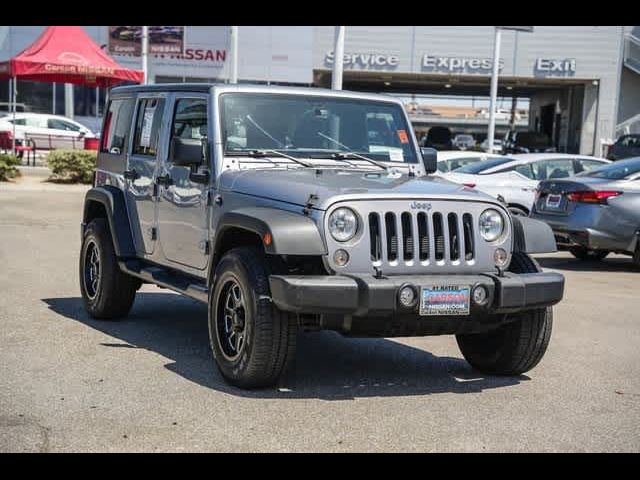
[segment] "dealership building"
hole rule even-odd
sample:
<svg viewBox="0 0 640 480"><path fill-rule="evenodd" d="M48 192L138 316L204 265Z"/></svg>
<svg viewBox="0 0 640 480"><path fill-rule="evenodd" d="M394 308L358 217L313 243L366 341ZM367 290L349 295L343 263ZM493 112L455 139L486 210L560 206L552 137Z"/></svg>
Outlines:
<svg viewBox="0 0 640 480"><path fill-rule="evenodd" d="M600 154L602 144L640 125L640 26L535 26L532 32L503 31L500 58L499 97L527 99L530 108L525 129L547 133L559 151L587 154ZM343 89L409 95L488 97L490 88L494 35L493 26L347 26L345 36ZM334 55L334 27L240 26L238 38L238 81L270 84L330 87ZM185 27L154 27L155 37L151 36L150 79L154 82L211 81L227 82L230 75L230 26L189 26ZM135 27L85 26L87 33L120 63L127 67L142 68L138 48L128 47L140 41ZM18 103L27 110L65 114L64 87L18 81ZM32 43L46 27L0 27L0 61L8 59ZM101 113L105 92L83 87L74 87L74 115L88 117ZM447 119L411 116L417 128L449 123ZM451 120L461 129L467 125L482 129L488 120L481 118ZM8 99L8 81L0 84L0 110L5 109Z"/></svg>

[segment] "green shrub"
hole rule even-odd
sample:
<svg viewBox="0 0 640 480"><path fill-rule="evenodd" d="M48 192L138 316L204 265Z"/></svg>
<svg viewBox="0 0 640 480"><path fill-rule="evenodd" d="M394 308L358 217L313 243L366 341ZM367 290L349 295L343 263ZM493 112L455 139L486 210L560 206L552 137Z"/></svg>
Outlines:
<svg viewBox="0 0 640 480"><path fill-rule="evenodd" d="M15 156L10 154L0 154L0 181L7 181L20 175L20 171L15 167L21 164L21 160Z"/></svg>
<svg viewBox="0 0 640 480"><path fill-rule="evenodd" d="M47 162L53 173L49 180L54 182L77 183L91 183L94 170L96 165L97 151L89 150L52 150L47 157Z"/></svg>

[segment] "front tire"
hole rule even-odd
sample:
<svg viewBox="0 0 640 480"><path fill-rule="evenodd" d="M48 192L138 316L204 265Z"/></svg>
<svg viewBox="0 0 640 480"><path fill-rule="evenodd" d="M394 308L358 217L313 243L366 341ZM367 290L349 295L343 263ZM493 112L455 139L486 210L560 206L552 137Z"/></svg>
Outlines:
<svg viewBox="0 0 640 480"><path fill-rule="evenodd" d="M119 319L127 315L133 304L139 281L121 271L118 265L107 221L103 218L97 218L90 222L85 229L81 250L79 268L81 293L85 308L91 317L99 319Z"/></svg>
<svg viewBox="0 0 640 480"><path fill-rule="evenodd" d="M242 388L258 388L272 386L286 369L288 361L293 357L297 332L296 316L278 310L271 301L268 277L271 269L264 253L256 248L244 247L234 249L225 254L217 266L209 296L208 318L210 342L214 358L222 375L229 383Z"/></svg>
<svg viewBox="0 0 640 480"><path fill-rule="evenodd" d="M519 375L533 369L540 361L544 355L550 340L553 320L552 307L547 307L531 310L513 315L510 322L494 330L487 332L472 334L462 334L456 336L459 347L466 360L475 368L486 373L500 375ZM517 252L513 254L512 260L509 270L514 273L533 273L541 271L537 262L525 254Z"/></svg>
<svg viewBox="0 0 640 480"><path fill-rule="evenodd" d="M596 250L588 249L584 247L573 247L568 250L576 258L585 261L600 261L604 259L610 252L606 250Z"/></svg>

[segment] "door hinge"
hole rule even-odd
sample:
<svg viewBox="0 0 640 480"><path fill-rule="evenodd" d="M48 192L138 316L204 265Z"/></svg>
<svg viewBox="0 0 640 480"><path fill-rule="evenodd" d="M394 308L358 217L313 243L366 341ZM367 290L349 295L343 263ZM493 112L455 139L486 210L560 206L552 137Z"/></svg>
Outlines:
<svg viewBox="0 0 640 480"><path fill-rule="evenodd" d="M199 243L199 249L203 251L205 255L209 255L210 251L210 243L208 240L204 240Z"/></svg>
<svg viewBox="0 0 640 480"><path fill-rule="evenodd" d="M154 240L158 239L157 238L157 229L156 227L152 227L150 230L151 239Z"/></svg>

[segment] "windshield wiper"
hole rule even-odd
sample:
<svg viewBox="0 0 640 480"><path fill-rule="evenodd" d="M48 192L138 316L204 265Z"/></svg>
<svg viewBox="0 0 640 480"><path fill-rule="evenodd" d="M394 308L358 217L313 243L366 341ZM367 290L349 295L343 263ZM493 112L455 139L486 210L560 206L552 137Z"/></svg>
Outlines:
<svg viewBox="0 0 640 480"><path fill-rule="evenodd" d="M245 155L250 156L256 158L262 158L267 157L270 155L275 155L283 157L306 167L316 167L313 163L301 160L276 150L266 149L255 149L239 152L233 152L233 155Z"/></svg>
<svg viewBox="0 0 640 480"><path fill-rule="evenodd" d="M338 160L346 160L349 156L358 158L369 162L387 171L389 167L382 163L377 161L354 152L347 146L343 144L337 140L321 132L317 132L318 135L324 138L333 142L337 145L346 149L345 153L335 153L331 155L331 158Z"/></svg>

